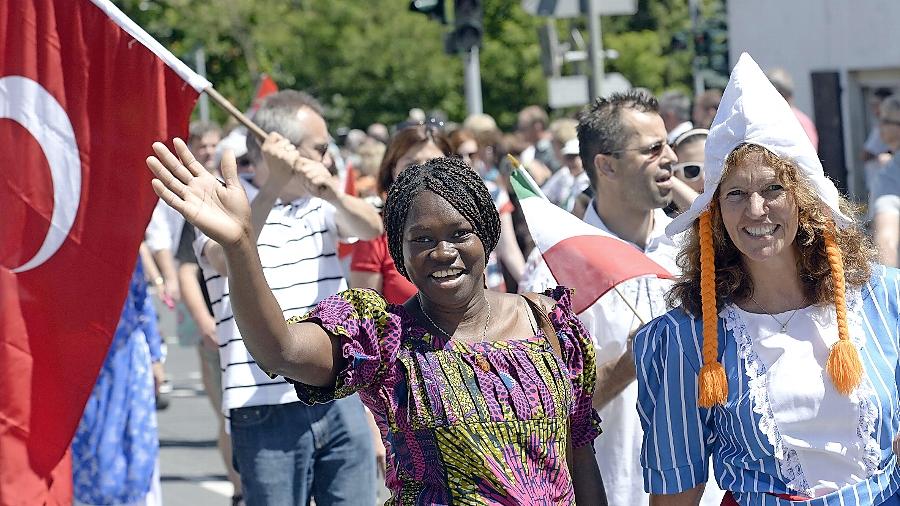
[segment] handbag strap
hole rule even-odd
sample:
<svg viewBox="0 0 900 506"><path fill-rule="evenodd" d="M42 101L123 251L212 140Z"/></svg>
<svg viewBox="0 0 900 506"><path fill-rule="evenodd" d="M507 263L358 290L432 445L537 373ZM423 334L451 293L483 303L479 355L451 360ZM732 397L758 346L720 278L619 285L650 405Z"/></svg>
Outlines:
<svg viewBox="0 0 900 506"><path fill-rule="evenodd" d="M535 293L527 293L522 295L526 300L529 306L538 322L538 326L543 332L557 356L564 360L561 349L561 345L555 329L547 314L545 309L539 301L539 295Z"/></svg>
<svg viewBox="0 0 900 506"><path fill-rule="evenodd" d="M539 295L531 292L522 295L538 321L538 326L543 332L545 337L549 342L555 354L565 363L565 360L562 354L560 341L556 331L545 309L539 300ZM566 421L568 434L565 445L566 453L566 464L571 478L575 470L573 462L574 454L571 439L571 428L567 417Z"/></svg>

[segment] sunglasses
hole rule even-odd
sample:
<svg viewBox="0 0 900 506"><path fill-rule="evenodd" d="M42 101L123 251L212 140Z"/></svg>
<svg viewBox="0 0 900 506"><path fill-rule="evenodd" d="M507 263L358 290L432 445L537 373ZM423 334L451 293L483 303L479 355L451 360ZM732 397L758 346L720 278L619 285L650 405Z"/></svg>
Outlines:
<svg viewBox="0 0 900 506"><path fill-rule="evenodd" d="M443 132L445 127L445 122L436 118L429 118L424 121L419 121L407 120L396 125L395 132L398 132L404 129L412 127L418 127L425 126L428 131L438 131Z"/></svg>
<svg viewBox="0 0 900 506"><path fill-rule="evenodd" d="M631 148L626 148L614 150L602 154L613 155L624 152L631 151L635 151L644 156L649 156L651 159L660 156L666 145L666 141L658 141L646 146Z"/></svg>
<svg viewBox="0 0 900 506"><path fill-rule="evenodd" d="M701 177L703 173L703 169L702 165L696 162L683 162L672 165L672 170L674 174L681 174L681 178L686 181L689 182L695 181Z"/></svg>

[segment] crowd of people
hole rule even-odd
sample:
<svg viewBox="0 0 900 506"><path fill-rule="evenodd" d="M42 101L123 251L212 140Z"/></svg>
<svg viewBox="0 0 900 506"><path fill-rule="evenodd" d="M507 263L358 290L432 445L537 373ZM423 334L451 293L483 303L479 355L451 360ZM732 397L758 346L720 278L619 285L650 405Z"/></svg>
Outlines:
<svg viewBox="0 0 900 506"><path fill-rule="evenodd" d="M184 313L179 333L196 345L205 388L218 417L219 445L234 491L233 504L375 504L380 482L391 491L390 504L560 504L663 505L900 504L896 451L900 416L896 375L900 368L900 279L895 268L900 240L900 175L890 154L900 143L900 98L879 94L877 140L866 144L878 166L870 171L870 224L824 174L816 152L815 126L793 105L791 76L775 68L765 75L746 54L738 63L725 90L708 90L693 99L677 90L659 96L638 89L597 99L574 116L550 119L544 108L530 105L519 112L514 133L503 133L490 115L473 115L458 124L414 108L398 126L375 124L331 138L321 105L304 91L284 90L265 98L252 119L270 136L259 140L238 127L225 134L213 124L193 124L187 143L155 144L148 162L159 197L113 349L128 350L136 364L135 412L144 412L162 380L162 353L146 310L147 287ZM573 311L571 287L560 287L533 242L510 182L509 154L517 158L553 204L633 246L674 275L672 279L641 277L623 282L581 315ZM139 441L145 458L106 489L89 486L105 473L96 463L75 461L76 498L84 504L155 504L159 497L156 441ZM110 354L72 450L103 443L89 433L117 419L102 415L118 353ZM151 409L140 430L156 431Z"/></svg>

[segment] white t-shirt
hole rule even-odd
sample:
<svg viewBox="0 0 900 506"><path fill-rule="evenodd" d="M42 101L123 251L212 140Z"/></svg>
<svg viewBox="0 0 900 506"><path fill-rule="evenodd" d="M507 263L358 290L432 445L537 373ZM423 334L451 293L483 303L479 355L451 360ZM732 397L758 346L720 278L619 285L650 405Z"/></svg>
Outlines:
<svg viewBox="0 0 900 506"><path fill-rule="evenodd" d="M279 201L272 208L257 241L257 246L265 277L286 318L305 314L316 304L327 297L347 288L336 252L337 234L334 219L335 209L329 202L313 197L308 197L286 204ZM298 402L294 388L281 377L272 379L258 367L246 348L237 328L230 303L228 280L217 274L208 261L201 253L210 239L199 231L194 248L206 282L216 321L221 364L223 371L222 385L223 391L222 409L227 418L233 408ZM259 191L248 182L241 181L251 201Z"/></svg>
<svg viewBox="0 0 900 506"><path fill-rule="evenodd" d="M640 454L642 442L642 431L637 411L637 382L635 381L599 411L603 432L595 441L595 452L610 505L635 505L648 504L649 495L644 492ZM660 279L654 276L645 276L623 282L605 294L590 308L578 315L594 340L598 366L618 359L625 353L629 334L641 327L642 323L623 299L627 299L646 323L668 311L664 297L674 281ZM654 211L654 223L644 251L647 256L674 274L679 274L675 259L681 245L665 235L665 227L671 220L661 208ZM520 290L527 291L539 291L558 284L542 260ZM717 486L712 474L701 502L702 506L719 506L724 493ZM587 223L613 235L598 215L591 200L583 219Z"/></svg>
<svg viewBox="0 0 900 506"><path fill-rule="evenodd" d="M176 211L160 199L154 209L152 215L145 232L145 241L150 250L154 252L168 249L174 254L177 250L181 235L185 222L182 216Z"/></svg>

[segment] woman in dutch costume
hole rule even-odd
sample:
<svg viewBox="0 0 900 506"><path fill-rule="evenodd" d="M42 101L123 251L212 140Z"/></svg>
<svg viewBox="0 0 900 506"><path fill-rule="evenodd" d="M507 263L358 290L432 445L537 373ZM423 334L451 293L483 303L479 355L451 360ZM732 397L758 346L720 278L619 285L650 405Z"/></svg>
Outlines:
<svg viewBox="0 0 900 506"><path fill-rule="evenodd" d="M670 236L688 230L679 260L685 273L669 295L676 308L643 328L633 341L639 388L638 408L644 431L642 458L645 484L653 505L696 505L701 495L711 459L718 485L727 492L723 505L895 505L900 478L894 448L900 420L898 401L898 324L900 320L900 271L873 264L874 252L848 204L825 174L815 151L789 107L746 53L735 66L707 140L704 193L666 229Z"/></svg>

